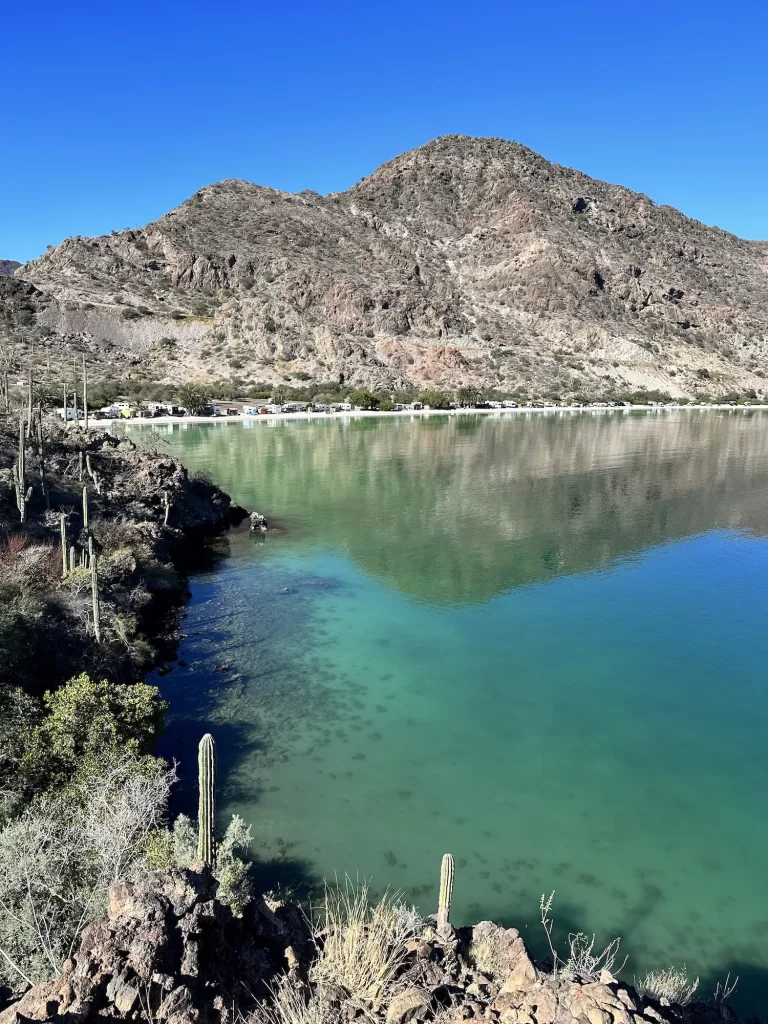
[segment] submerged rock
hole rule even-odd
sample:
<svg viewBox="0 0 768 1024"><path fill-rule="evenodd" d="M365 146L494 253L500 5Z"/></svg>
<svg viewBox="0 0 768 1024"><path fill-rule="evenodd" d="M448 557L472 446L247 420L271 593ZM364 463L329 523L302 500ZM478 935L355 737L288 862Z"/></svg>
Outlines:
<svg viewBox="0 0 768 1024"><path fill-rule="evenodd" d="M251 532L259 532L263 533L267 532L268 526L266 518L263 514L254 511L249 514L250 528Z"/></svg>

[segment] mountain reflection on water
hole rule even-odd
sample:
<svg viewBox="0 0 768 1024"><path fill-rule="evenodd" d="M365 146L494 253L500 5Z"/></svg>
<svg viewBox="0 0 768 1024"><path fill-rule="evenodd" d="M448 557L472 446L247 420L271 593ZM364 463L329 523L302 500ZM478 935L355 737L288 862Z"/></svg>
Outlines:
<svg viewBox="0 0 768 1024"><path fill-rule="evenodd" d="M742 529L765 535L768 523L768 417L761 413L686 410L681 412L437 417L416 420L376 418L171 427L172 450L190 467L208 468L235 500L285 520L287 530L301 540L343 550L364 571L404 593L434 603L477 603L517 585L537 583L557 575L589 571L658 544L715 528Z"/></svg>

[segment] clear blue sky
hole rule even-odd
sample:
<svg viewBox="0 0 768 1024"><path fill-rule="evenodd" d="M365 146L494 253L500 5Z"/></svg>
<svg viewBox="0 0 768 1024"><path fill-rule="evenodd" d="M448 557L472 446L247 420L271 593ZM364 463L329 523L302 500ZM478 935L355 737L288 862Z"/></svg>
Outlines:
<svg viewBox="0 0 768 1024"><path fill-rule="evenodd" d="M145 0L42 2L4 4L0 24L0 258L30 259L70 234L98 234L150 221L212 181L234 176L288 190L343 190L393 156L443 133L490 135L516 140L556 161L643 192L698 218L750 238L768 238L768 1L654 0L571 3L560 0L461 2L454 0L273 2Z"/></svg>

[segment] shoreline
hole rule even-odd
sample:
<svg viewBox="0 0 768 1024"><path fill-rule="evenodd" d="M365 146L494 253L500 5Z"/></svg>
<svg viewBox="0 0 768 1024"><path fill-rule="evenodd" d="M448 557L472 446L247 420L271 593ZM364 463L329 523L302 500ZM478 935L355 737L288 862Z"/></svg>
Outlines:
<svg viewBox="0 0 768 1024"><path fill-rule="evenodd" d="M712 412L751 412L755 410L768 410L768 404L741 406L719 404L703 406L698 405L668 406L634 405L630 407L544 407L432 409L390 411L368 410L354 410L330 413L304 411L284 413L269 413L257 415L132 417L93 420L89 425L89 429L121 423L139 426L196 423L246 423L312 420L347 420L351 419L381 417L388 418L477 415L493 415L510 416L537 414L627 414L635 412L662 413L679 411Z"/></svg>

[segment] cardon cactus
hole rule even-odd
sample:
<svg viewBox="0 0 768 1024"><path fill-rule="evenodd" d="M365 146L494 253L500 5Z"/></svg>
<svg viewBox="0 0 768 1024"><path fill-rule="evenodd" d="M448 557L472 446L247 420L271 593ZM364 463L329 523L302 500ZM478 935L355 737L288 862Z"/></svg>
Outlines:
<svg viewBox="0 0 768 1024"><path fill-rule="evenodd" d="M445 854L442 860L437 920L437 926L439 931L444 929L448 925L453 889L455 869L453 855Z"/></svg>
<svg viewBox="0 0 768 1024"><path fill-rule="evenodd" d="M215 743L211 734L207 734L200 740L198 751L199 784L198 845L198 858L210 866L215 863L215 835L214 831L215 815L215 764L216 760Z"/></svg>
<svg viewBox="0 0 768 1024"><path fill-rule="evenodd" d="M61 538L62 560L62 576L66 577L68 572L67 553L67 530L66 517L63 511L60 515L60 530Z"/></svg>

